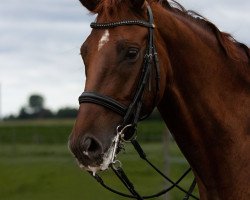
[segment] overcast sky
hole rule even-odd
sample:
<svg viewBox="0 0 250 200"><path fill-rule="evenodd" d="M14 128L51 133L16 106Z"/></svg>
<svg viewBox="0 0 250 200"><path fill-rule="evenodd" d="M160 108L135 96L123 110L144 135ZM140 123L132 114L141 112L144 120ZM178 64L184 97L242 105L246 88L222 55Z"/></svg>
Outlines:
<svg viewBox="0 0 250 200"><path fill-rule="evenodd" d="M35 93L43 95L46 100L46 107L56 111L59 107L70 106L78 106L77 98L83 90L85 77L81 58L79 55L79 49L82 43L90 32L89 23L94 20L94 16L89 15L77 0L1 0L0 5L0 82L2 90L1 101L2 115L14 114L18 113L20 107L26 104L29 95ZM244 0L219 0L215 1L207 0L176 0L180 3L187 9L195 10L213 22L222 30L231 33L238 40L250 46L250 1Z"/></svg>

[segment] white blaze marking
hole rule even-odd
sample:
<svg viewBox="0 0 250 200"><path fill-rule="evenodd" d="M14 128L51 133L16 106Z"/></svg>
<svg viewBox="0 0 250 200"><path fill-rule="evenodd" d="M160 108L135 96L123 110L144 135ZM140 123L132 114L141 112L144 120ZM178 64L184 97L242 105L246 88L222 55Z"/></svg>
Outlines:
<svg viewBox="0 0 250 200"><path fill-rule="evenodd" d="M100 51L100 50L109 40L109 31L107 30L106 29L98 44L98 51Z"/></svg>

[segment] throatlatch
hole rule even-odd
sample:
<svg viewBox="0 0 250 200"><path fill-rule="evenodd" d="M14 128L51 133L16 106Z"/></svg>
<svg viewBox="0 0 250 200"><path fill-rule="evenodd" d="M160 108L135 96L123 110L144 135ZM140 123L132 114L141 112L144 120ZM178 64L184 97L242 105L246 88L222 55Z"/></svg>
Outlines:
<svg viewBox="0 0 250 200"><path fill-rule="evenodd" d="M113 98L92 92L83 92L79 98L79 103L94 103L103 106L124 117L122 124L117 127L117 133L113 141L112 157L110 167L128 190L131 194L129 195L113 189L107 186L99 175L89 172L102 186L112 192L125 197L139 200L148 199L161 196L176 187L178 189L186 194L183 200L187 200L191 197L197 200L199 199L192 194L196 184L195 179L187 191L178 185L191 170L190 168L175 182L170 179L153 164L149 161L145 153L138 142L135 138L137 123L144 118L141 114L143 96L146 86L149 82L150 72L154 66L156 73L156 87L158 93L159 87L160 71L156 49L154 43L153 32L155 28L152 11L149 5L147 3L148 21L136 20L131 20L108 23L91 23L91 27L94 29L108 29L120 26L125 26L136 25L148 28L149 33L147 46L141 71L141 74L133 100L128 107L123 105L114 99ZM131 143L141 158L156 171L159 175L172 184L171 186L155 194L147 196L141 196L136 190L134 186L122 168L121 163L116 157L119 147L122 146L125 141Z"/></svg>

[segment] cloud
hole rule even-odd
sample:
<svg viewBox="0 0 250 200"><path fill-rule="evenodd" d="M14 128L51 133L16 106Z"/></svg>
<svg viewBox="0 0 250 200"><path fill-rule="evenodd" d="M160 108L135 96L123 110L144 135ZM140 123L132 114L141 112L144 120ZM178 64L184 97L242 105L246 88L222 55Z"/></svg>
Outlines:
<svg viewBox="0 0 250 200"><path fill-rule="evenodd" d="M0 15L0 83L2 86L2 106L3 114L17 113L20 107L27 102L27 97L33 93L40 93L46 97L46 105L51 109L56 109L62 106L70 105L74 106L78 105L77 98L83 90L84 84L84 67L79 52L80 46L90 32L89 23L94 20L95 16L90 15L86 9L77 1L65 0L6 0L1 0ZM198 1L196 0L177 0L187 9L195 10L213 22L222 30L233 34L240 41L250 45L249 29L250 25L250 1L240 0L222 0L214 2L207 0Z"/></svg>

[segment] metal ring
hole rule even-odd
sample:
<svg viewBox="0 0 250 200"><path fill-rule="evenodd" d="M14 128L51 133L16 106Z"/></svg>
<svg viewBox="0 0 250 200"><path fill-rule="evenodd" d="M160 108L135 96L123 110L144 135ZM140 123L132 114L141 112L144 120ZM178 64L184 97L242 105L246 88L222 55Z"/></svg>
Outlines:
<svg viewBox="0 0 250 200"><path fill-rule="evenodd" d="M117 128L117 132L121 134L122 134L124 130L127 130L125 129L133 126L132 124L129 124L123 127L122 125L118 125ZM121 130L120 131L120 129L121 129Z"/></svg>
<svg viewBox="0 0 250 200"><path fill-rule="evenodd" d="M122 164L119 160L115 160L115 161L111 163L112 167L116 170L117 170L122 167Z"/></svg>
<svg viewBox="0 0 250 200"><path fill-rule="evenodd" d="M134 139L136 139L137 135L137 131L136 126L135 128L134 126L135 130L132 136L127 140L123 137L126 135L122 134L122 133L125 129L126 131L126 128L133 127L133 126L134 125L130 124L126 126L122 129L121 133L121 140L126 143L128 143L132 141Z"/></svg>

